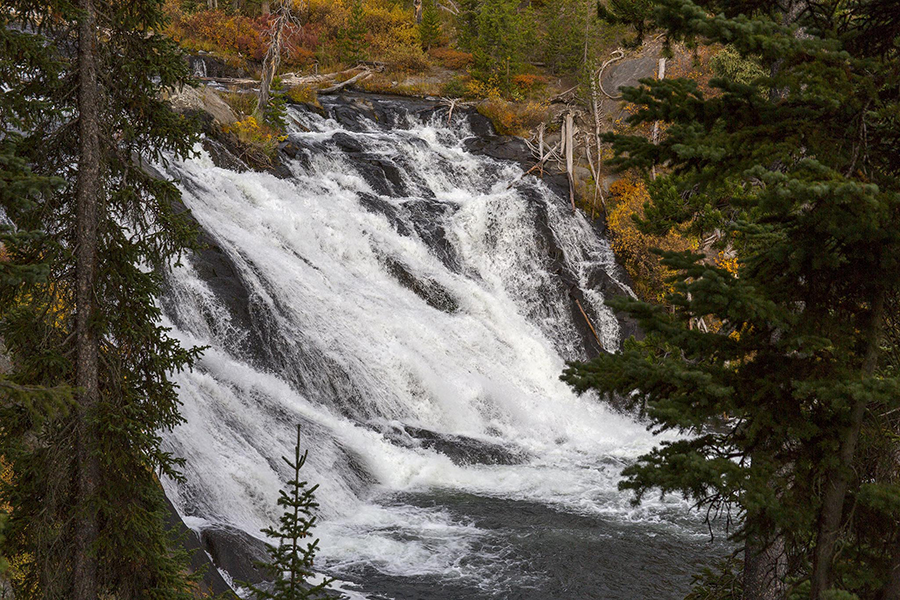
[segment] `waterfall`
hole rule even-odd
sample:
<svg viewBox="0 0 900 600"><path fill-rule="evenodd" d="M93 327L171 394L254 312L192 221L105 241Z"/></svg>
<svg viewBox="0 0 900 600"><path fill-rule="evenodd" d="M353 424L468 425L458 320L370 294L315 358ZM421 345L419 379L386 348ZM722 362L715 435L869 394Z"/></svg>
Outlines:
<svg viewBox="0 0 900 600"><path fill-rule="evenodd" d="M625 289L609 245L582 214L575 215L552 189L514 164L468 152L473 116L462 113L448 123L447 112L377 99L327 104L328 117L292 107L285 163L276 174L218 168L208 153L166 166L214 248L171 271L164 306L167 321L183 344L209 346L193 371L177 375L185 423L166 435L168 450L186 459L183 482L164 481L167 494L188 525L198 530L225 530L255 537L278 518L277 494L290 473L279 457L292 454L296 422L310 456L303 477L319 486L319 568L347 582L355 582L362 597L506 598L511 590L534 589L537 597L627 597L622 595L554 596L539 583L546 575L510 533L509 523L491 524L490 518L568 519L570 523L606 523L615 535L658 535L684 541L702 535L680 499L652 500L637 508L617 489L621 468L655 443L645 427L590 396L578 397L558 379L566 360L586 357L584 317L573 309L572 290L577 291L606 351L618 349L622 327L595 283L602 280ZM657 598L676 597L662 580Z"/></svg>

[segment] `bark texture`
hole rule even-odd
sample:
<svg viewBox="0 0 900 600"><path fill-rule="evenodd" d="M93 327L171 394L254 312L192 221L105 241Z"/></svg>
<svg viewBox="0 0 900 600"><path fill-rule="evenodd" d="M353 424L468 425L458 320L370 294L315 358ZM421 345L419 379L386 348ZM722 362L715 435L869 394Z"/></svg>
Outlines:
<svg viewBox="0 0 900 600"><path fill-rule="evenodd" d="M276 10L276 15L271 29L268 49L264 60L260 82L260 89L256 111L257 119L263 122L269 102L271 91L271 85L280 63L282 48L284 44L285 30L291 20L291 11L288 4L289 0L279 0Z"/></svg>
<svg viewBox="0 0 900 600"><path fill-rule="evenodd" d="M787 565L783 538L777 536L771 540L766 540L760 536L751 536L745 544L745 552L743 578L743 589L742 600L782 600L785 596L786 590L784 579L787 572Z"/></svg>
<svg viewBox="0 0 900 600"><path fill-rule="evenodd" d="M852 476L852 467L867 406L866 397L861 394L851 405L849 423L840 445L838 466L828 475L823 496L813 561L813 569L811 579L811 600L820 600L831 583L832 565L837 541L840 533L844 502ZM862 377L869 377L873 375L877 365L883 317L885 296L884 291L878 291L872 304L871 320L867 334L866 351L862 366Z"/></svg>
<svg viewBox="0 0 900 600"><path fill-rule="evenodd" d="M101 199L100 88L98 79L97 32L95 7L92 0L80 0L79 4L82 14L78 27L78 68L79 156L76 189L76 332L76 385L79 389L75 450L77 465L77 503L80 509L75 526L73 600L94 600L98 597L96 548L99 529L95 498L99 486L100 470L96 447L96 430L93 424L93 413L99 401L99 343L93 325L95 311L94 284L97 276L98 232Z"/></svg>

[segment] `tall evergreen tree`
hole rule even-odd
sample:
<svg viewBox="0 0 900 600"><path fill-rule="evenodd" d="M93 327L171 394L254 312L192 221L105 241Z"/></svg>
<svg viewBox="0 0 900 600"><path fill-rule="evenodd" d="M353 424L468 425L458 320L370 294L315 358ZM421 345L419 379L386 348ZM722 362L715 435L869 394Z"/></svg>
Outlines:
<svg viewBox="0 0 900 600"><path fill-rule="evenodd" d="M363 5L363 0L353 0L351 5L348 23L346 27L339 32L338 42L342 60L347 61L359 61L365 59L365 50L364 45L366 30L364 19L365 13Z"/></svg>
<svg viewBox="0 0 900 600"><path fill-rule="evenodd" d="M441 40L441 23L437 8L435 5L435 0L424 0L421 24L418 25L420 42L426 51L439 44Z"/></svg>
<svg viewBox="0 0 900 600"><path fill-rule="evenodd" d="M531 24L533 20L521 14L518 0L483 0L476 17L477 35L471 43L471 49L474 55L473 75L483 81L496 84L504 91L509 91L512 86L512 78L521 71L531 34Z"/></svg>
<svg viewBox="0 0 900 600"><path fill-rule="evenodd" d="M300 452L300 427L298 424L294 458L281 457L293 473L287 489L279 492L278 505L283 507L284 511L279 520L279 528L266 528L261 531L270 538L278 540L278 545L266 544L267 550L271 557L271 562L259 564L273 579L272 590L250 585L251 592L257 600L326 600L332 597L325 591L333 579L326 579L313 586L308 580L316 575L312 570L319 539L307 543L316 520L314 512L319 507L314 495L319 485L308 487L308 483L300 478L300 471L306 462L308 451Z"/></svg>
<svg viewBox="0 0 900 600"><path fill-rule="evenodd" d="M657 430L678 430L690 435L661 445L625 471L624 487L642 495L653 489L681 493L713 511L738 511L743 523L735 537L744 541L743 599L784 598L789 582L815 600L827 597L895 598L900 586L895 554L899 544L896 428L887 417L900 406L900 380L880 360L887 301L900 289L900 146L895 131L900 101L897 85L900 15L887 13L880 1L761 3L715 0L699 6L687 0L661 0L657 15L672 39L729 44L743 57L771 67L752 84L716 79L717 94L706 97L691 80L649 81L624 96L642 108L632 122L667 121L666 137L657 145L639 137L621 136L612 139L622 167L668 166L672 174L656 186L644 228L660 231L679 223L724 233L723 241L742 257L737 275L690 254L666 255L666 264L680 271L671 300L675 312L635 302L619 304L639 318L647 338L626 343L625 352L570 366L564 377L578 389L621 395L643 408ZM693 327L699 317L715 326L708 329Z"/></svg>
<svg viewBox="0 0 900 600"><path fill-rule="evenodd" d="M158 97L160 88L184 84L190 74L172 42L159 34L164 24L161 1L80 0L77 7L68 3L11 0L0 7L4 32L0 65L21 64L23 47L37 57L26 70L3 69L3 86L32 109L28 121L16 123L12 112L2 112L3 132L15 129L13 157L48 184L21 194L0 194L4 210L18 234L40 233L3 240L14 262L39 257L42 277L25 277L0 295L0 329L14 364L16 386L76 386L76 406L66 414L58 412L39 422L21 401L2 404L0 454L12 470L12 481L0 488L0 500L12 509L6 532L5 555L17 557L16 598L189 598L191 592L182 554L174 550L163 524L164 503L156 472L175 477L178 461L160 448L159 430L178 423L176 387L169 373L190 365L198 354L167 337L156 302L164 265L188 246L193 233L185 214L177 213L178 189L155 174L149 164L169 154L187 155L195 139L189 124Z"/></svg>
<svg viewBox="0 0 900 600"><path fill-rule="evenodd" d="M584 35L586 27L586 20L591 18L593 12L593 4L587 4L581 0L555 0L544 5L540 10L540 18L544 26L545 36L541 45L544 61L553 72L559 74L576 72L584 65Z"/></svg>
<svg viewBox="0 0 900 600"><path fill-rule="evenodd" d="M459 0L459 11L456 18L457 32L458 37L457 42L460 48L470 52L473 51L475 42L478 35L478 15L480 11L482 0Z"/></svg>

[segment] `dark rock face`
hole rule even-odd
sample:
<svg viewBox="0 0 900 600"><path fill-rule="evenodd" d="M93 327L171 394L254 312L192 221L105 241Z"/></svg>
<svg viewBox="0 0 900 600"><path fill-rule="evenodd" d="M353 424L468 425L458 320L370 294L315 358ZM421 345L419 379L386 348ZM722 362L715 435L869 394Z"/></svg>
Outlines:
<svg viewBox="0 0 900 600"><path fill-rule="evenodd" d="M202 571L203 575L198 583L200 592L206 595L222 595L226 598L234 598L229 585L222 576L203 547L200 536L184 524L172 504L166 499L167 510L166 517L166 526L176 534L181 540L182 546L191 554L190 565L191 571L195 573Z"/></svg>
<svg viewBox="0 0 900 600"><path fill-rule="evenodd" d="M523 170L527 171L537 162L522 139L514 136L501 136L490 134L488 135L469 138L464 143L465 149L473 154L486 156L500 160L505 160L518 163ZM541 177L542 181L558 195L564 198L568 198L568 181L565 173L544 172ZM469 117L477 122L476 116L485 119L483 116L473 111L474 115Z"/></svg>
<svg viewBox="0 0 900 600"><path fill-rule="evenodd" d="M245 582L253 584L259 584L266 580L266 574L254 565L257 561L266 562L270 559L262 541L238 529L224 526L217 526L205 529L201 532L200 537L203 548L217 566L228 573L235 582Z"/></svg>
<svg viewBox="0 0 900 600"><path fill-rule="evenodd" d="M458 302L450 293L434 280L428 279L418 279L409 272L405 265L391 257L384 257L382 261L390 273L405 287L421 298L432 307L447 313L456 313L459 309Z"/></svg>
<svg viewBox="0 0 900 600"><path fill-rule="evenodd" d="M434 450L450 458L456 465L508 465L519 464L525 461L527 456L520 452L512 450L500 445L465 436L445 434L406 425L398 426L393 430L383 432L386 437L399 444L408 447L420 447Z"/></svg>

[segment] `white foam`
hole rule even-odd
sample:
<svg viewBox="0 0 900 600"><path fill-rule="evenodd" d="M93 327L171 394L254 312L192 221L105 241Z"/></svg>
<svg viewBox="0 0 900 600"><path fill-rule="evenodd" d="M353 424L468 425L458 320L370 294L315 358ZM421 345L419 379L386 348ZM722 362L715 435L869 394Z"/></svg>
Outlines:
<svg viewBox="0 0 900 600"><path fill-rule="evenodd" d="M349 160L337 152L313 156L309 166L289 165L296 177L286 181L265 173L236 173L215 167L206 155L170 166L170 174L181 179L185 203L236 266L259 312L272 321L278 334L265 343L303 378L328 373L331 389L301 392L289 374L255 366L240 351L247 338L189 264L172 275L175 333L184 343L210 345L195 371L177 375L186 423L165 437L173 452L187 459L185 485L164 484L177 510L197 524L226 523L254 534L277 519L276 494L289 474L279 457L292 453L295 423L302 423L303 446L311 451L303 477L319 484L321 555L331 573L365 564L391 575L490 576L463 561L483 533L445 511L393 504L395 494L445 490L544 503L569 511L629 520L659 521L671 510L684 511L678 499L631 508L628 496L616 490L621 465L649 449L655 442L642 425L611 411L591 397L577 397L559 378L565 358L579 355L567 299L547 295L550 281L528 202L542 202L570 269L584 286L592 268L618 276L611 251L582 216L574 216L540 184L529 180L507 190L522 170L468 154L461 149L463 131L413 122L409 130L352 134L367 150L417 167L403 176L409 186L424 185L447 210L437 215L460 266L451 270L417 236L398 233L385 216L364 209L359 194L375 192ZM398 444L383 432L391 422L500 445L529 458L521 465L463 466L422 445ZM385 269L384 257L397 261L419 280L431 280L452 295L460 308L451 314L434 309ZM604 345L612 350L619 340L618 324L598 292L587 291L586 298L601 317L598 325ZM336 123L296 113L312 141L325 142L339 129ZM401 213L419 200L382 197ZM316 351L319 362L309 365L303 351ZM518 186L532 186L531 201Z"/></svg>

